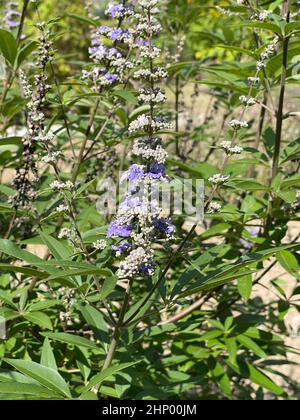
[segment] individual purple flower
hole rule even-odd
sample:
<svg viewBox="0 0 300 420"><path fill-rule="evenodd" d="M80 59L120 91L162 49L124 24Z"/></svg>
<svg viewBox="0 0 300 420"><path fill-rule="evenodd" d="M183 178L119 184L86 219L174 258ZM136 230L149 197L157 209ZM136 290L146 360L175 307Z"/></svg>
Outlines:
<svg viewBox="0 0 300 420"><path fill-rule="evenodd" d="M154 262L153 264L145 265L141 265L139 268L139 273L145 275L153 275L154 269L155 269Z"/></svg>
<svg viewBox="0 0 300 420"><path fill-rule="evenodd" d="M114 41L115 41L121 38L124 32L123 31L121 28L119 28L111 30L110 35L109 35L111 40Z"/></svg>
<svg viewBox="0 0 300 420"><path fill-rule="evenodd" d="M127 211L131 209L133 209L141 205L141 203L139 199L139 197L126 197L126 199L120 204L119 209L123 211Z"/></svg>
<svg viewBox="0 0 300 420"><path fill-rule="evenodd" d="M121 4L111 4L113 5L109 5L107 11L105 12L113 17L114 19L118 17L125 11L125 7Z"/></svg>
<svg viewBox="0 0 300 420"><path fill-rule="evenodd" d="M101 34L106 34L110 29L109 27L105 25L101 25L98 30L98 33Z"/></svg>
<svg viewBox="0 0 300 420"><path fill-rule="evenodd" d="M256 243L251 242L251 240L242 238L240 238L240 242L246 250L250 250L254 248L255 244ZM257 238L260 230L259 228L255 228L247 227L246 229L253 238Z"/></svg>
<svg viewBox="0 0 300 420"><path fill-rule="evenodd" d="M152 178L157 179L161 178L165 176L165 168L164 164L155 162L150 165L150 167L149 171L146 175Z"/></svg>
<svg viewBox="0 0 300 420"><path fill-rule="evenodd" d="M113 245L112 248L116 253L120 254L120 255L125 253L131 250L132 249L132 245L128 242L124 242L118 245Z"/></svg>
<svg viewBox="0 0 300 420"><path fill-rule="evenodd" d="M13 29L17 27L19 27L20 23L14 20L6 20L6 24L9 29L9 30Z"/></svg>
<svg viewBox="0 0 300 420"><path fill-rule="evenodd" d="M90 55L92 56L96 54L100 54L104 56L105 56L107 52L106 48L102 45L97 45L90 47L88 50Z"/></svg>
<svg viewBox="0 0 300 420"><path fill-rule="evenodd" d="M176 229L172 222L172 219L170 218L159 218L154 221L154 225L155 227L160 233L170 235L174 233Z"/></svg>
<svg viewBox="0 0 300 420"><path fill-rule="evenodd" d="M136 40L136 44L141 47L143 46L147 47L145 46L149 46L149 41L141 39L137 39L139 40Z"/></svg>
<svg viewBox="0 0 300 420"><path fill-rule="evenodd" d="M129 169L127 172L127 177L128 181L133 182L137 181L144 176L144 171L142 167L136 164L133 164Z"/></svg>
<svg viewBox="0 0 300 420"><path fill-rule="evenodd" d="M114 221L109 225L107 237L110 238L115 236L124 237L130 237L131 234L134 227L133 225L123 225L121 224L122 220L120 218Z"/></svg>
<svg viewBox="0 0 300 420"><path fill-rule="evenodd" d="M104 76L107 81L111 83L115 83L119 79L118 76L109 72L107 72Z"/></svg>
<svg viewBox="0 0 300 420"><path fill-rule="evenodd" d="M108 55L113 56L115 56L119 54L118 50L115 48L110 48L108 51Z"/></svg>

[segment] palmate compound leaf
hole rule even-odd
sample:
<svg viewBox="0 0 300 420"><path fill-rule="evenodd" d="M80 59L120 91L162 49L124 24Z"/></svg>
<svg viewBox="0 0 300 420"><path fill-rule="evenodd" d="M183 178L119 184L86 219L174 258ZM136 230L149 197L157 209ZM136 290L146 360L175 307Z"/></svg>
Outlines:
<svg viewBox="0 0 300 420"><path fill-rule="evenodd" d="M5 362L11 365L20 372L27 376L34 379L47 388L68 399L72 399L69 387L65 381L59 373L52 369L41 365L35 362L26 360L16 359L4 359Z"/></svg>

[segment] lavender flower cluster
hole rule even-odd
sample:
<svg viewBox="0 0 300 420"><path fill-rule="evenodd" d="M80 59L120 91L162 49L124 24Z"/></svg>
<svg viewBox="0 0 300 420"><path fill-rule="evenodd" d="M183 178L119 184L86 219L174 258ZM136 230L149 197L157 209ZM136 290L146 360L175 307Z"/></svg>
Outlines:
<svg viewBox="0 0 300 420"><path fill-rule="evenodd" d="M126 6L126 0L121 4L109 4L105 12L107 16L111 17L113 24L112 26L103 25L96 29L92 28L91 41L91 45L89 49L89 55L94 64L92 70L83 70L83 79L91 81L93 90L98 93L103 92L104 89L112 87L117 84L124 82L126 72L134 67L134 63L131 62L130 57L131 51L137 47L136 31L130 28L130 22L134 17L134 9L130 6Z"/></svg>
<svg viewBox="0 0 300 420"><path fill-rule="evenodd" d="M116 239L113 249L118 257L122 257L118 272L118 277L125 279L142 276L149 276L153 275L156 265L154 256L153 245L159 239L169 240L173 239L175 228L170 218L163 216L158 201L150 197L153 190L162 182L168 182L165 172L165 163L167 154L162 144L162 140L159 134L160 130L171 128L171 124L157 113L157 108L167 100L163 90L154 84L167 77L167 71L156 64L160 54L160 49L153 44L153 35L159 33L160 26L156 18L158 0L145 1L141 0L139 4L140 8L134 10L132 7L126 8L122 5L112 5L108 8L112 17L118 17L130 14L136 21L134 37L138 41L140 54L139 67L134 73L134 77L141 80L143 85L139 92L139 102L149 108L148 112L139 116L130 123L128 130L130 135L137 137L134 142L133 153L141 162L132 164L123 177L130 185L124 200L119 207L116 218L109 226L107 237Z"/></svg>
<svg viewBox="0 0 300 420"><path fill-rule="evenodd" d="M6 4L4 12L3 21L3 25L7 30L11 31L16 28L20 27L20 22L21 14L18 10L19 5L18 2L15 2L11 1Z"/></svg>

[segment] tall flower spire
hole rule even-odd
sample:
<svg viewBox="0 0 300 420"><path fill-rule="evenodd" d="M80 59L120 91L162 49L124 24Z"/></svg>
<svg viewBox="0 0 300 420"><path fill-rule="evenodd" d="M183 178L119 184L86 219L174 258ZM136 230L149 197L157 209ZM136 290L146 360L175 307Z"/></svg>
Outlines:
<svg viewBox="0 0 300 420"><path fill-rule="evenodd" d="M135 137L133 149L133 155L140 159L139 164L135 163L125 172L124 179L130 184L124 200L119 207L117 216L108 229L108 238L113 238L117 240L113 247L117 256L122 257L118 272L118 278L129 278L154 275L156 264L152 245L159 239L172 240L175 228L170 219L163 216L157 200L153 200L153 191L157 190L159 183L168 182L165 172L165 163L167 154L162 145L162 139L159 134L162 129L167 129L172 127L169 121L162 117L158 111L158 107L166 101L165 93L156 84L168 76L165 69L157 65L162 51L153 42L154 36L160 32L161 27L156 17L158 0L145 1L140 0L138 9L134 11L134 17L137 21L135 31L135 37L140 56L139 67L134 74L134 78L140 80L144 86L139 91L139 104L147 106L147 112L140 115L130 123L128 129L129 135ZM118 10L117 5L113 5L110 10Z"/></svg>

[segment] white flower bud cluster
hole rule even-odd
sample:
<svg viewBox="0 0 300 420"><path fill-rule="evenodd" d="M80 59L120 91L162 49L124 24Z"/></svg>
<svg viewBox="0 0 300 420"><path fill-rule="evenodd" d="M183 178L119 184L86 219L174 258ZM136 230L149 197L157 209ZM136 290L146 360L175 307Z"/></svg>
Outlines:
<svg viewBox="0 0 300 420"><path fill-rule="evenodd" d="M26 132L22 140L23 145L22 160L12 184L18 192L13 196L11 201L15 209L22 207L28 209L33 207L33 202L36 197L35 189L38 178L38 173L37 164L35 159L36 141L46 136L45 125L45 121L46 117L43 110L46 100L46 96L51 86L47 85L46 66L51 59L51 43L48 38L49 33L45 28L44 24L40 24L41 35L39 38L39 44L37 61L36 66L38 71L34 78L34 84L30 84L25 74L21 69L19 73L20 82L23 89L24 95L29 100L27 104L27 123Z"/></svg>
<svg viewBox="0 0 300 420"><path fill-rule="evenodd" d="M173 124L164 119L160 117L154 117L152 120L150 115L143 114L139 116L138 115L137 119L130 123L129 128L129 133L132 134L139 131L151 128L156 131L159 131L163 129L171 129L173 128Z"/></svg>
<svg viewBox="0 0 300 420"><path fill-rule="evenodd" d="M258 71L261 70L265 69L266 65L266 61L275 54L276 50L277 50L277 46L279 42L279 38L277 35L272 41L261 55L259 60L258 61L256 66Z"/></svg>
<svg viewBox="0 0 300 420"><path fill-rule="evenodd" d="M258 77L248 77L248 82L249 84L254 86L259 84L260 82L260 78Z"/></svg>
<svg viewBox="0 0 300 420"><path fill-rule="evenodd" d="M208 207L208 211L206 211L210 214L214 214L217 213L221 211L222 207L218 202L213 201L213 202L210 203Z"/></svg>
<svg viewBox="0 0 300 420"><path fill-rule="evenodd" d="M159 0L139 0L138 2L140 6L141 6L147 9L150 9L156 6L159 2Z"/></svg>
<svg viewBox="0 0 300 420"><path fill-rule="evenodd" d="M161 49L157 47L145 45L143 45L139 47L141 59L142 58L146 58L154 60L160 57L161 53Z"/></svg>
<svg viewBox="0 0 300 420"><path fill-rule="evenodd" d="M65 213L69 212L69 207L66 205L62 204L58 206L55 210L56 212L61 213Z"/></svg>
<svg viewBox="0 0 300 420"><path fill-rule="evenodd" d="M67 287L63 287L58 290L58 292L62 295L61 297L63 305L65 309L65 310L60 312L59 317L61 321L67 323L67 325L71 325L72 323L72 318L71 314L72 312L72 308L75 304L76 303L75 294L75 290L66 288Z"/></svg>
<svg viewBox="0 0 300 420"><path fill-rule="evenodd" d="M21 85L22 86L25 98L31 98L33 91L32 86L28 80L28 79L24 71L20 69L19 72L19 77Z"/></svg>
<svg viewBox="0 0 300 420"><path fill-rule="evenodd" d="M240 154L243 152L243 148L237 145L235 145L230 141L222 141L220 145L223 150L229 155Z"/></svg>
<svg viewBox="0 0 300 420"><path fill-rule="evenodd" d="M151 104L149 103L157 104L166 102L166 97L164 93L158 88L153 90L149 89L142 88L141 90L140 88L140 93L138 98L140 102L144 102L146 104Z"/></svg>
<svg viewBox="0 0 300 420"><path fill-rule="evenodd" d="M148 144L150 143L145 139L136 139L134 143L132 153L137 156L140 156L147 160L154 160L158 162L159 163L165 163L166 160L168 156L168 154L161 144L159 144L160 140L159 138L157 142L153 140L152 144Z"/></svg>
<svg viewBox="0 0 300 420"><path fill-rule="evenodd" d="M75 186L74 186L73 182L69 181L63 182L56 180L50 184L50 188L54 190L60 191L65 190L69 190L69 191L73 190Z"/></svg>
<svg viewBox="0 0 300 420"><path fill-rule="evenodd" d="M215 6L215 7L222 15L233 16L231 17L236 16L240 17L240 13L236 12L232 12L232 11L228 9L224 9L223 7L219 6Z"/></svg>
<svg viewBox="0 0 300 420"><path fill-rule="evenodd" d="M268 10L264 10L259 12L258 12L251 15L250 19L253 20L257 21L264 22L269 18L272 13L273 12Z"/></svg>
<svg viewBox="0 0 300 420"><path fill-rule="evenodd" d="M164 68L160 67L157 67L153 69L153 71L146 69L141 69L136 71L132 76L136 79L145 79L149 81L153 81L156 82L160 80L168 77L168 73Z"/></svg>
<svg viewBox="0 0 300 420"><path fill-rule="evenodd" d="M239 97L239 99L243 105L248 106L246 107L252 106L256 104L257 104L257 102L255 98L248 98L247 96L243 95Z"/></svg>
<svg viewBox="0 0 300 420"><path fill-rule="evenodd" d="M64 227L66 228L62 228L59 233L58 236L59 239L67 239L73 241L77 238L77 234L75 229Z"/></svg>
<svg viewBox="0 0 300 420"><path fill-rule="evenodd" d="M149 249L145 249L142 247L138 247L130 252L128 256L120 263L120 266L117 274L119 278L130 278L140 273L141 266L150 267L153 260L154 254L153 250ZM153 275L155 269L147 268L147 275Z"/></svg>
<svg viewBox="0 0 300 420"><path fill-rule="evenodd" d="M104 250L107 246L107 241L105 240L97 240L97 241L93 243L93 248L95 248L97 250Z"/></svg>
<svg viewBox="0 0 300 420"><path fill-rule="evenodd" d="M56 163L61 153L58 151L50 153L47 155L42 157L41 160L45 163Z"/></svg>
<svg viewBox="0 0 300 420"><path fill-rule="evenodd" d="M223 184L228 181L230 177L225 175L220 174L216 174L214 175L207 180L210 182L216 185Z"/></svg>
<svg viewBox="0 0 300 420"><path fill-rule="evenodd" d="M136 27L136 34L140 35L142 33L148 33L148 32L150 28L153 34L158 34L161 32L162 28L160 23L158 22L156 18L152 17L151 16L150 21L148 17L142 17L137 15L138 21L138 23ZM136 44L137 48L139 45L137 42Z"/></svg>
<svg viewBox="0 0 300 420"><path fill-rule="evenodd" d="M229 126L235 130L238 130L244 128L248 128L248 123L246 121L242 121L235 119L233 120L231 120L228 124Z"/></svg>

